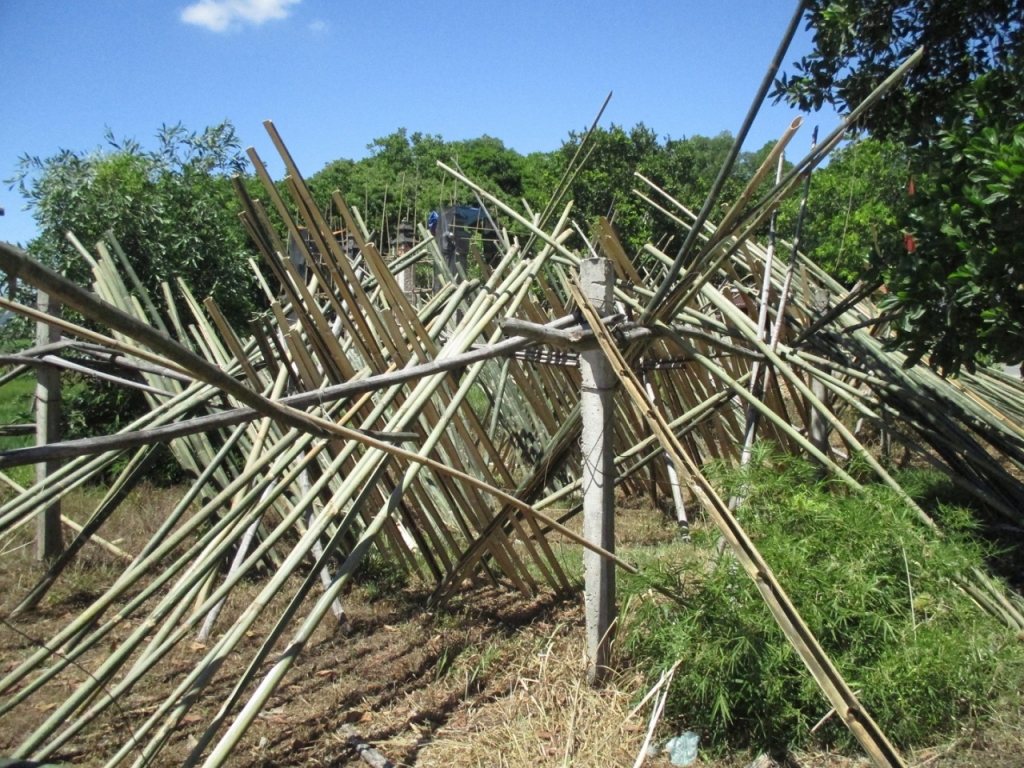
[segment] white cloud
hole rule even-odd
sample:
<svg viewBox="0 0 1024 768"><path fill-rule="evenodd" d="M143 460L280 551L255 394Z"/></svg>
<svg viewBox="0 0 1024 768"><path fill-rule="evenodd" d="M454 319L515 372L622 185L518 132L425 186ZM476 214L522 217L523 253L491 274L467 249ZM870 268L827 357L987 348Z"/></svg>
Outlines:
<svg viewBox="0 0 1024 768"><path fill-rule="evenodd" d="M290 7L301 0L200 0L186 7L180 17L182 21L204 27L215 32L222 32L239 22L257 25L273 19L281 19L288 16Z"/></svg>
<svg viewBox="0 0 1024 768"><path fill-rule="evenodd" d="M326 21L317 19L308 25L308 29L316 35L322 35L327 33L329 26Z"/></svg>

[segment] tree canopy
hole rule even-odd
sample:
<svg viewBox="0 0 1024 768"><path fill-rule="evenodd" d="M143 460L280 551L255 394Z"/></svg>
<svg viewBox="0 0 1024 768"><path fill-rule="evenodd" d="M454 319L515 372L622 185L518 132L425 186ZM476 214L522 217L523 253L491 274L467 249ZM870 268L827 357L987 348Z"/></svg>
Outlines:
<svg viewBox="0 0 1024 768"><path fill-rule="evenodd" d="M327 201L335 188L360 210L367 224L386 246L400 219L424 222L430 211L457 204L477 204L473 192L436 167L437 160L456 167L503 201L520 209L523 199L534 212L542 211L584 137L584 132L571 132L558 150L522 155L490 136L447 142L441 136L399 131L369 143L370 156L361 160L334 160L308 179L316 200ZM633 176L638 170L690 208L699 209L734 138L726 132L714 137L660 138L657 132L641 123L629 129L615 125L597 129L591 139L587 162L572 180L566 199L574 200L573 218L585 232L598 216L609 216L614 222L626 246L635 254L647 240L659 241L676 233L678 226L653 211L631 190L645 186ZM737 195L770 149L768 144L758 151L742 153L726 188L724 200Z"/></svg>
<svg viewBox="0 0 1024 768"><path fill-rule="evenodd" d="M808 112L830 102L844 112L853 108L919 47L924 47L924 58L890 94L864 116L860 125L877 138L901 140L912 145L927 143L964 112L960 95L980 76L993 71L1015 75L1024 51L1024 0L806 0L808 27L813 33L813 50L793 65L793 73L781 76L775 91Z"/></svg>
<svg viewBox="0 0 1024 768"><path fill-rule="evenodd" d="M916 193L894 207L900 226L912 236L910 249L884 243L873 252L870 266L884 277L891 293L884 307L897 314L898 344L908 352L911 364L927 355L931 366L949 372L984 361L1019 363L1024 356L1024 294L1019 265L1019 244L1024 238L1024 204L1021 153L1024 118L1024 0L980 0L968 3L950 0L809 0L806 11L814 37L814 49L777 82L776 95L809 110L830 102L843 110L855 105L917 47L924 46L924 61L860 123L871 136L903 147L906 153L906 182Z"/></svg>
<svg viewBox="0 0 1024 768"><path fill-rule="evenodd" d="M340 191L347 202L358 207L368 227L378 234L376 238L386 245L401 219L423 223L430 212L451 205L476 203L471 190L458 183L436 166L437 160L456 165L476 182L506 200L518 204L520 197L535 205L543 196L548 176L545 172L547 156L540 153L524 156L506 147L501 140L486 135L470 140L446 141L440 136L408 131L402 127L390 135L373 140L367 147L369 156L360 160L335 159L309 178L310 189L317 200L326 203L334 190Z"/></svg>
<svg viewBox="0 0 1024 768"><path fill-rule="evenodd" d="M88 250L112 231L155 302L164 304L160 281L167 281L177 296L176 278L181 277L199 299L212 296L232 322L242 326L261 300L247 259L258 255L238 218L239 205L229 175L244 172L247 164L231 123L224 123L191 133L179 124L160 128L155 149L146 151L136 140L117 141L108 130L105 146L90 152L63 150L50 158L22 157L15 177L7 182L18 185L39 226L39 236L29 243L28 250L37 259L85 285L93 281L89 266L65 236L70 230ZM148 410L142 394L89 376L68 389L63 415L65 436L74 438L94 435L127 423ZM157 471L176 479L181 472L168 460Z"/></svg>
<svg viewBox="0 0 1024 768"><path fill-rule="evenodd" d="M15 177L7 182L16 183L38 223L40 235L28 245L33 256L82 282L91 282L88 266L64 235L72 231L87 248L102 239L107 230L113 231L154 300L163 302L159 283L181 277L198 297L212 296L232 320L243 321L256 306L255 281L246 259L257 255L237 217L238 204L229 175L246 171L247 163L232 125L226 122L197 133L186 130L182 125L164 126L158 131L156 149L146 150L135 140L117 141L109 130L105 146L90 152L63 150L48 158L22 156Z"/></svg>
<svg viewBox="0 0 1024 768"><path fill-rule="evenodd" d="M929 353L934 364L947 368L984 359L1019 364L1024 358L1024 123L1021 119L1023 101L1020 90L1008 93L1001 74L994 72L977 79L964 95L964 112L939 133L935 144L917 159L917 189L909 211L911 227L917 239L917 250L893 261L887 271L892 306L905 309L903 335L912 360Z"/></svg>
<svg viewBox="0 0 1024 768"><path fill-rule="evenodd" d="M810 189L801 238L801 248L829 273L847 285L851 285L871 269L880 254L899 253L905 249L905 231L909 200L907 193L908 157L905 148L898 143L865 138L842 147L833 153L827 165L815 171ZM782 204L779 220L781 233L793 232L799 205L797 198L790 198Z"/></svg>

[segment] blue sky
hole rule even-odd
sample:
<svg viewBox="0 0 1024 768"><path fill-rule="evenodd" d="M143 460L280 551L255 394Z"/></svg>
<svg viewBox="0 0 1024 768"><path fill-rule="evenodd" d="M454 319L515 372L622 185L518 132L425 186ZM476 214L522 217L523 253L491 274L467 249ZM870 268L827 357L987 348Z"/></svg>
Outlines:
<svg viewBox="0 0 1024 768"><path fill-rule="evenodd" d="M105 127L152 147L158 126L180 122L193 131L230 118L245 145L255 145L277 178L282 171L261 122L272 118L304 174L310 176L333 158L365 156L367 143L400 127L460 140L489 133L521 153L556 149L570 130L588 126L609 90L615 93L601 123L630 126L642 121L663 136L680 137L737 130L796 4L791 0L692 2L687 0L499 2L372 0L92 0L88 2L0 0L0 179L9 179L21 154L49 157L60 149L91 150L102 143ZM0 239L24 243L36 233L18 193L0 185ZM746 145L755 148L778 136L796 114L784 106L764 107ZM827 131L838 122L834 114L812 116L794 144L802 156L815 122ZM811 45L808 33L801 31L786 60L789 64Z"/></svg>

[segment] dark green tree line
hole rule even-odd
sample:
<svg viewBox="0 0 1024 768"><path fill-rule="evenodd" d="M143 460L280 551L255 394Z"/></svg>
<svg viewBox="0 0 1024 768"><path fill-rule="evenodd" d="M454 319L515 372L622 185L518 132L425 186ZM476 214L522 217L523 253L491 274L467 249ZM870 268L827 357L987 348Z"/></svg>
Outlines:
<svg viewBox="0 0 1024 768"><path fill-rule="evenodd" d="M358 207L367 226L386 247L400 220L423 223L431 211L458 204L477 204L470 188L459 183L437 166L437 160L462 170L467 176L504 200L521 208L520 199L526 199L530 205L541 204L547 191L549 156L540 152L524 156L506 147L501 140L488 136L459 141L444 141L441 136L409 132L403 128L387 136L376 139L367 146L369 156L358 161L347 159L334 160L309 178L309 185L315 199L328 209L331 192L339 190L348 204Z"/></svg>
<svg viewBox="0 0 1024 768"><path fill-rule="evenodd" d="M908 159L905 149L897 143L864 138L834 151L827 166L815 170L810 188L801 237L801 249L838 280L849 286L870 271L879 254L901 253L906 247L905 233L910 198L907 191L909 175ZM782 204L778 227L784 237L792 237L800 201L793 196Z"/></svg>
<svg viewBox="0 0 1024 768"><path fill-rule="evenodd" d="M438 160L462 170L468 177L510 205L522 210L522 200L535 212L543 210L585 135L572 131L559 149L552 152L521 155L493 137L447 142L439 136L399 131L369 143L370 157L357 161L342 159L333 161L308 179L315 198L326 206L332 191L338 189L349 204L359 207L367 225L385 245L402 217L424 223L430 211L453 205L477 205L472 191L436 166ZM612 218L626 246L635 254L647 240L661 241L677 233L678 227L631 192L644 186L634 175L638 170L690 208L700 207L734 139L726 132L712 138L697 136L681 139L660 139L656 132L641 123L629 129L614 125L594 131L583 167L574 177L565 199L574 201L573 217L585 232L599 215ZM723 194L723 200L734 200L770 149L770 144L756 151L742 154Z"/></svg>

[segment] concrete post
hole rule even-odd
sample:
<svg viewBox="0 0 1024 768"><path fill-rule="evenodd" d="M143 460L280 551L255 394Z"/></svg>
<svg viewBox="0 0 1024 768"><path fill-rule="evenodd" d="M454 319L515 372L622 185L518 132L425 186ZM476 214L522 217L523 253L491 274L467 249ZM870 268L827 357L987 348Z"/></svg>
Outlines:
<svg viewBox="0 0 1024 768"><path fill-rule="evenodd" d="M406 219L402 219L399 223L395 251L397 259L408 253L415 243L415 232L411 223ZM415 306L417 302L415 279L415 264L402 271L397 277L399 287L411 303Z"/></svg>
<svg viewBox="0 0 1024 768"><path fill-rule="evenodd" d="M417 302L415 279L415 265L407 268L400 273L398 277L398 283L400 288L410 302L414 304Z"/></svg>
<svg viewBox="0 0 1024 768"><path fill-rule="evenodd" d="M612 445L613 396L616 379L610 363L600 349L590 349L580 354L582 431L583 497L584 535L588 540L610 552L614 552L614 467ZM588 656L588 682L595 684L602 682L609 670L609 655L612 622L615 614L615 585L613 564L589 550L584 552L585 602ZM605 258L592 258L582 262L580 276L581 289L602 316L614 312L614 269L611 261Z"/></svg>
<svg viewBox="0 0 1024 768"><path fill-rule="evenodd" d="M35 398L36 418L36 445L43 445L59 442L61 409L60 372L55 366L38 366ZM36 556L39 561L51 561L63 552L60 500L57 500L46 507L37 517L37 541ZM42 345L58 342L61 337L61 330L42 322L37 324L37 344ZM48 295L40 291L37 300L38 311L56 316L60 315L60 303L51 302ZM41 483L61 466L59 460L37 464L37 482Z"/></svg>

